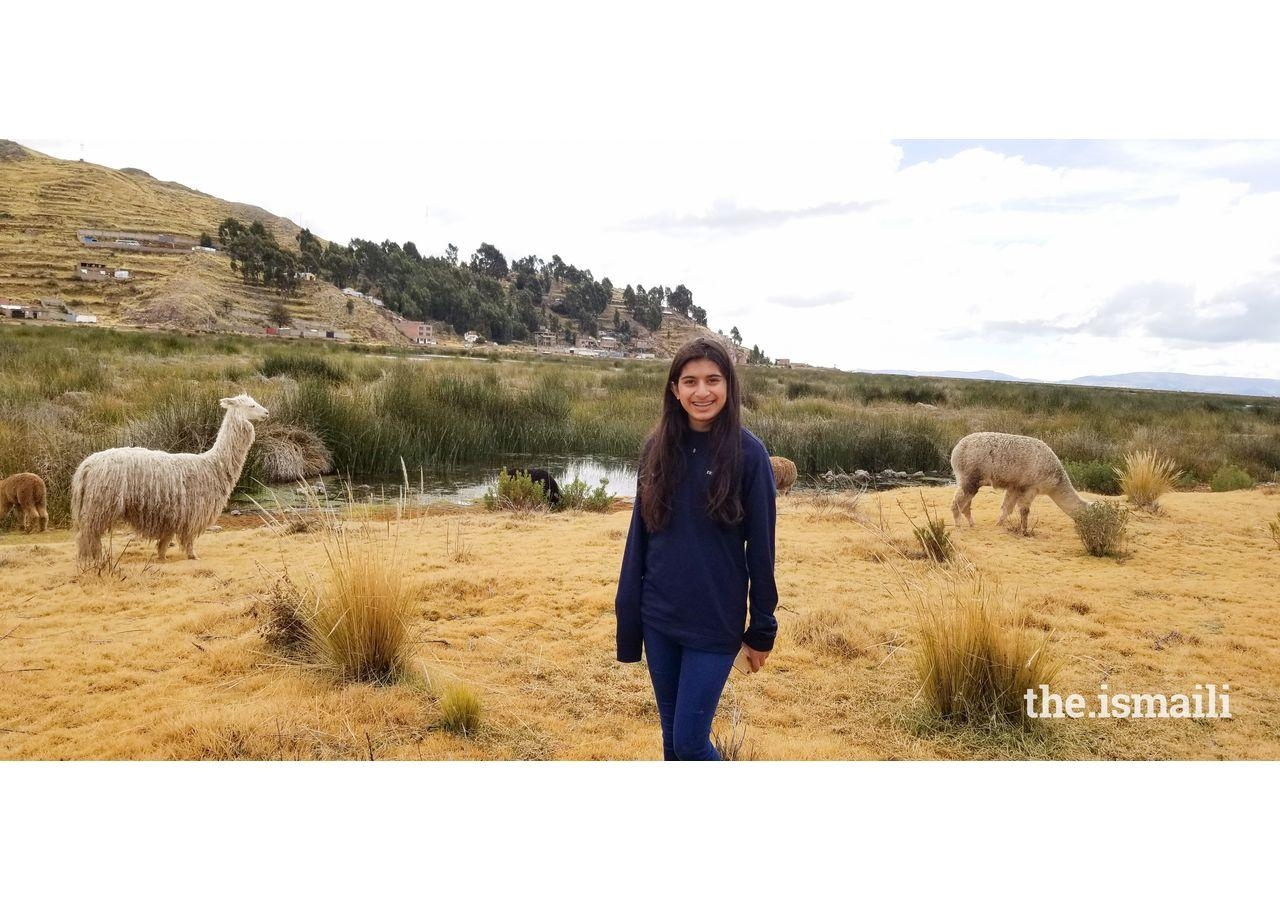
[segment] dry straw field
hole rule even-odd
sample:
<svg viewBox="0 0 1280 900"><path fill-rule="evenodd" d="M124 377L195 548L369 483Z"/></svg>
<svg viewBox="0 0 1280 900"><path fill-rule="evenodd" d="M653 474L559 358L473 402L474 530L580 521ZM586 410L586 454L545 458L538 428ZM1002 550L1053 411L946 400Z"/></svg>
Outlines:
<svg viewBox="0 0 1280 900"><path fill-rule="evenodd" d="M199 560L148 561L147 550L118 532L113 563L100 573L76 573L71 533L0 534L0 757L9 759L659 759L657 716L644 669L614 662L612 599L629 512L532 514L453 507L397 517L350 515L336 531L294 519L278 528L250 517L224 517L225 530L202 537ZM1158 513L1133 512L1124 556L1086 556L1069 520L1040 498L1026 538L995 525L999 496L984 489L973 504L977 528L947 531L960 561L939 565L915 550L911 520L922 521L921 503L946 510L952 490L942 487L862 496L799 494L780 499L778 536L779 642L762 674L731 677L716 725L717 738L739 759L1280 759L1280 624L1274 610L1280 551L1267 526L1280 512L1274 489L1167 494ZM1203 683L1230 684L1232 720L1063 720L1023 728L946 724L924 710L915 664L921 608L974 574L1025 609L1025 624L1060 667L1053 689L1092 695L1105 680L1112 691L1184 693ZM333 668L285 651L270 612L284 597L319 597L333 588L327 575L345 552L372 561L398 594L408 645L392 676L374 682L345 679Z"/></svg>

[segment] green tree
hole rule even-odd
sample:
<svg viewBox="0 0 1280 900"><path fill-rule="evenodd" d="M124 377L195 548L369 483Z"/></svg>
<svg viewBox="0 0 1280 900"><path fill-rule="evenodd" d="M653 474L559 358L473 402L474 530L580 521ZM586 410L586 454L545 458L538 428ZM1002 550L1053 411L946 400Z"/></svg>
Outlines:
<svg viewBox="0 0 1280 900"><path fill-rule="evenodd" d="M470 263L471 270L476 273L499 279L506 278L509 272L507 261L501 252L491 244L483 243L472 255Z"/></svg>
<svg viewBox="0 0 1280 900"><path fill-rule="evenodd" d="M737 327L733 326L730 332L730 336L733 342L737 346L741 346L742 342L742 337Z"/></svg>
<svg viewBox="0 0 1280 900"><path fill-rule="evenodd" d="M681 284L669 293L667 298L669 306L674 310L684 316L688 316L693 299L691 291L685 285Z"/></svg>
<svg viewBox="0 0 1280 900"><path fill-rule="evenodd" d="M297 236L302 267L309 272L318 273L323 270L324 249L321 243L309 230L304 228Z"/></svg>

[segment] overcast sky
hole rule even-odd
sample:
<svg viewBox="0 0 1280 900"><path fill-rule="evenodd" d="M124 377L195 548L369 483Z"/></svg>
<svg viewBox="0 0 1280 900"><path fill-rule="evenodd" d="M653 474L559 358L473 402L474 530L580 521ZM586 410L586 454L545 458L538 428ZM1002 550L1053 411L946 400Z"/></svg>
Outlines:
<svg viewBox="0 0 1280 900"><path fill-rule="evenodd" d="M1085 16L1053 27L1100 56L1086 68L1073 52L1011 44L1007 32L964 34L969 22L941 5L915 37L930 65L918 65L874 40L915 20L833 20L825 7L800 6L784 20L765 9L718 15L660 3L624 20L583 4L495 7L487 15L438 8L409 19L375 2L337 16L318 7L309 24L267 12L247 31L236 23L254 7L229 3L216 15L157 4L158 26L142 15L19 49L33 63L73 57L83 69L38 81L20 97L7 137L51 155L137 168L224 198L259 205L332 239L412 240L424 254L492 242L510 257L555 254L617 284L687 284L714 328L739 330L770 355L843 368L998 370L1025 377L1060 378L1143 369L1280 378L1280 141L1275 122L1237 102L1247 90L1206 91L1202 73L1189 75L1169 23L1129 23L1170 46L1144 66L1108 69L1108 54L1128 48L1115 20L1101 30ZM1236 21L1233 53L1214 63L1219 77L1257 87L1266 56L1249 57L1255 34ZM904 134L1021 134L1054 140L904 139ZM1066 73L1031 81L1028 66L1043 54ZM1072 133L1126 134L1125 140L1063 140ZM30 21L30 33L55 35L56 22ZM1159 96L1143 77L1163 65ZM1186 35L1205 35L1206 24L1188 19ZM112 41L140 49L110 54Z"/></svg>

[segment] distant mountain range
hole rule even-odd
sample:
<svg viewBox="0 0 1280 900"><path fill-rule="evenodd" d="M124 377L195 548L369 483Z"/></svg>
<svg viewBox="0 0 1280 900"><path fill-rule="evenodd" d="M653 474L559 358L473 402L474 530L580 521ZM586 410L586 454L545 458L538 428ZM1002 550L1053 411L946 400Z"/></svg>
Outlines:
<svg viewBox="0 0 1280 900"><path fill-rule="evenodd" d="M1120 374L1080 377L1066 381L1052 383L1129 388L1183 392L1208 393L1241 396L1280 397L1280 379L1246 378L1223 376L1209 376L1163 372L1133 372ZM943 371L875 370L876 374L884 374L1035 383L1046 383L1036 379L1022 378L991 370L973 371Z"/></svg>

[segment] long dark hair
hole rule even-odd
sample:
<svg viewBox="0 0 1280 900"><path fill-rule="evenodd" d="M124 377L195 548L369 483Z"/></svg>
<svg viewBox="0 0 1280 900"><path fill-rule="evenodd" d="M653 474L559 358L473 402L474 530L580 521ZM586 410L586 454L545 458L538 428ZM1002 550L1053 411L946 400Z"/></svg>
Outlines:
<svg viewBox="0 0 1280 900"><path fill-rule="evenodd" d="M675 489L685 474L685 460L680 446L690 429L687 414L672 390L687 362L706 359L719 368L725 380L726 403L711 425L710 445L713 474L707 502L707 514L720 524L731 525L742 521L743 513L739 490L741 467L741 396L738 378L729 352L721 342L707 337L698 337L682 345L673 359L663 391L662 415L646 441L641 457L638 485L638 500L646 527L652 532L662 531L669 523Z"/></svg>

